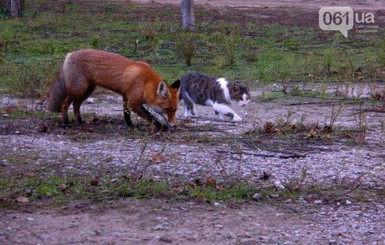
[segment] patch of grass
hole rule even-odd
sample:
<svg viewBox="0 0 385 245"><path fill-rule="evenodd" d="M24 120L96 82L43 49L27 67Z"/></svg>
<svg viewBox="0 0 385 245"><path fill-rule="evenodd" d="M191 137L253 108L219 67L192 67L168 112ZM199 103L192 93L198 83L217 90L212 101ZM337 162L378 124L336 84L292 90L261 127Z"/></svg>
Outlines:
<svg viewBox="0 0 385 245"><path fill-rule="evenodd" d="M127 197L140 199L163 198L178 200L195 200L209 202L238 202L251 201L257 192L260 196L256 201L279 203L283 201L305 199L309 201L321 199L328 203L340 201L346 199L360 201L365 201L371 198L385 198L384 193L360 189L358 182L352 185L341 184L336 186L307 186L303 184L305 175L300 176L298 180L294 180L290 183L285 183L286 189L279 189L263 182L252 182L242 181L223 183L209 177L205 182L197 180L192 183L183 182L171 184L163 181L157 181L149 179L131 180L123 176L119 177L107 176L102 177L66 176L47 176L42 173L33 172L0 179L0 207L10 207L17 208L16 203L27 205L48 205L61 206L76 201L90 201L97 202L114 199L118 197Z"/></svg>
<svg viewBox="0 0 385 245"><path fill-rule="evenodd" d="M151 180L144 180L146 179L135 182L125 181L119 184L114 186L116 189L117 195L121 197L126 197L143 198L147 199L148 198L153 198L166 197L171 195L172 193L170 185L164 182L160 182Z"/></svg>
<svg viewBox="0 0 385 245"><path fill-rule="evenodd" d="M195 34L190 32L180 32L177 37L176 47L177 51L181 57L183 57L185 63L188 67L192 65L192 60L196 54L196 44L198 36L198 35Z"/></svg>
<svg viewBox="0 0 385 245"><path fill-rule="evenodd" d="M168 80L173 81L188 72L194 70L213 75L244 81L253 81L258 80L263 83L284 82L290 79L305 81L336 81L369 80L383 76L378 69L383 62L383 41L379 35L370 35L364 39L359 36L353 36L346 40L340 37L340 33L327 35L320 40L318 30L308 27L302 23L290 26L277 23L272 24L244 11L231 8L231 14L218 17L214 10L197 6L196 12L199 29L193 33L184 33L180 31L179 24L174 21L180 18L180 11L177 6L167 5L161 8L155 5L141 5L125 1L121 2L101 1L94 2L74 1L64 3L53 1L31 1L26 4L23 18L2 20L0 24L0 85L8 91L29 94L30 86L24 86L18 81L33 80L31 76L39 79L33 89L46 90L44 80L53 79L66 53L81 48L95 48L118 53L134 59L147 61ZM357 68L362 69L362 76L352 76ZM25 67L30 67L35 71L33 76ZM47 69L48 64L53 64L55 69ZM217 16L214 22L210 16Z"/></svg>

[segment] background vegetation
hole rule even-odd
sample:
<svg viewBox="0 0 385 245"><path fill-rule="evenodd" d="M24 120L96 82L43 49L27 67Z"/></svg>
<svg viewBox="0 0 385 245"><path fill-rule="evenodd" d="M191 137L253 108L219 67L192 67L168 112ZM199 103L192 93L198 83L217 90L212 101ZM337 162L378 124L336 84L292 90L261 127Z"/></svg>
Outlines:
<svg viewBox="0 0 385 245"><path fill-rule="evenodd" d="M385 44L381 27L377 33L363 34L350 32L347 40L339 32L326 32L319 29L317 13L298 13L294 9L282 10L282 19L275 19L264 10L208 9L196 6L197 31L188 33L181 30L179 20L181 19L179 6L165 5L141 5L129 2L97 1L38 1L26 1L23 17L18 19L9 19L4 12L0 12L0 80L1 92L9 92L21 95L43 95L47 90L47 86L54 77L66 53L83 48L92 48L115 52L135 60L144 60L150 64L170 82L191 71L198 71L251 83L255 86L262 83L301 81L305 82L354 81L369 81L385 79L381 69L385 64Z"/></svg>

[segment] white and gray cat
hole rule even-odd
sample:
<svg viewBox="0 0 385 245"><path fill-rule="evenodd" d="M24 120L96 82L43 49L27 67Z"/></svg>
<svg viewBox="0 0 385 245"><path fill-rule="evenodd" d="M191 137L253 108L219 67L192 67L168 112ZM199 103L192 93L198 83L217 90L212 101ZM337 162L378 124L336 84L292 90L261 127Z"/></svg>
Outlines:
<svg viewBox="0 0 385 245"><path fill-rule="evenodd" d="M194 72L183 76L180 80L181 82L179 99L184 101L184 116L188 117L196 115L195 107L194 104L197 104L206 106L210 106L214 109L216 114L222 117L222 115L228 115L232 116L233 121L242 121L242 118L229 106L231 105L246 106L250 100L250 95L247 87L238 82L229 81L225 78L217 78Z"/></svg>

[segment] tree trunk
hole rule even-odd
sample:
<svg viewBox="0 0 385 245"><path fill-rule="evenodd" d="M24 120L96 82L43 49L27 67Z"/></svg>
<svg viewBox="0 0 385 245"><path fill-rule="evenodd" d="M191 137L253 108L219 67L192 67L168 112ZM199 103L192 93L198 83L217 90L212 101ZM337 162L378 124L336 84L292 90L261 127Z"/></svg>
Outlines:
<svg viewBox="0 0 385 245"><path fill-rule="evenodd" d="M195 30L195 25L194 10L193 5L194 7L194 0L181 0L182 12L182 28L185 30L191 31Z"/></svg>
<svg viewBox="0 0 385 245"><path fill-rule="evenodd" d="M8 14L12 17L20 17L21 15L22 6L23 0L7 0L6 6Z"/></svg>

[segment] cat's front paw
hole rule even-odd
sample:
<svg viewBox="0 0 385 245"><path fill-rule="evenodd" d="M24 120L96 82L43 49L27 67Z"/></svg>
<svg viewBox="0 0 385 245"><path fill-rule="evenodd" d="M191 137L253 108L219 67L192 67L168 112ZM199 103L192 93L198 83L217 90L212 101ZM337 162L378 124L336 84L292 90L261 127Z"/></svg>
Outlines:
<svg viewBox="0 0 385 245"><path fill-rule="evenodd" d="M235 114L234 114L233 118L233 122L241 122L242 120L243 119L239 116Z"/></svg>

